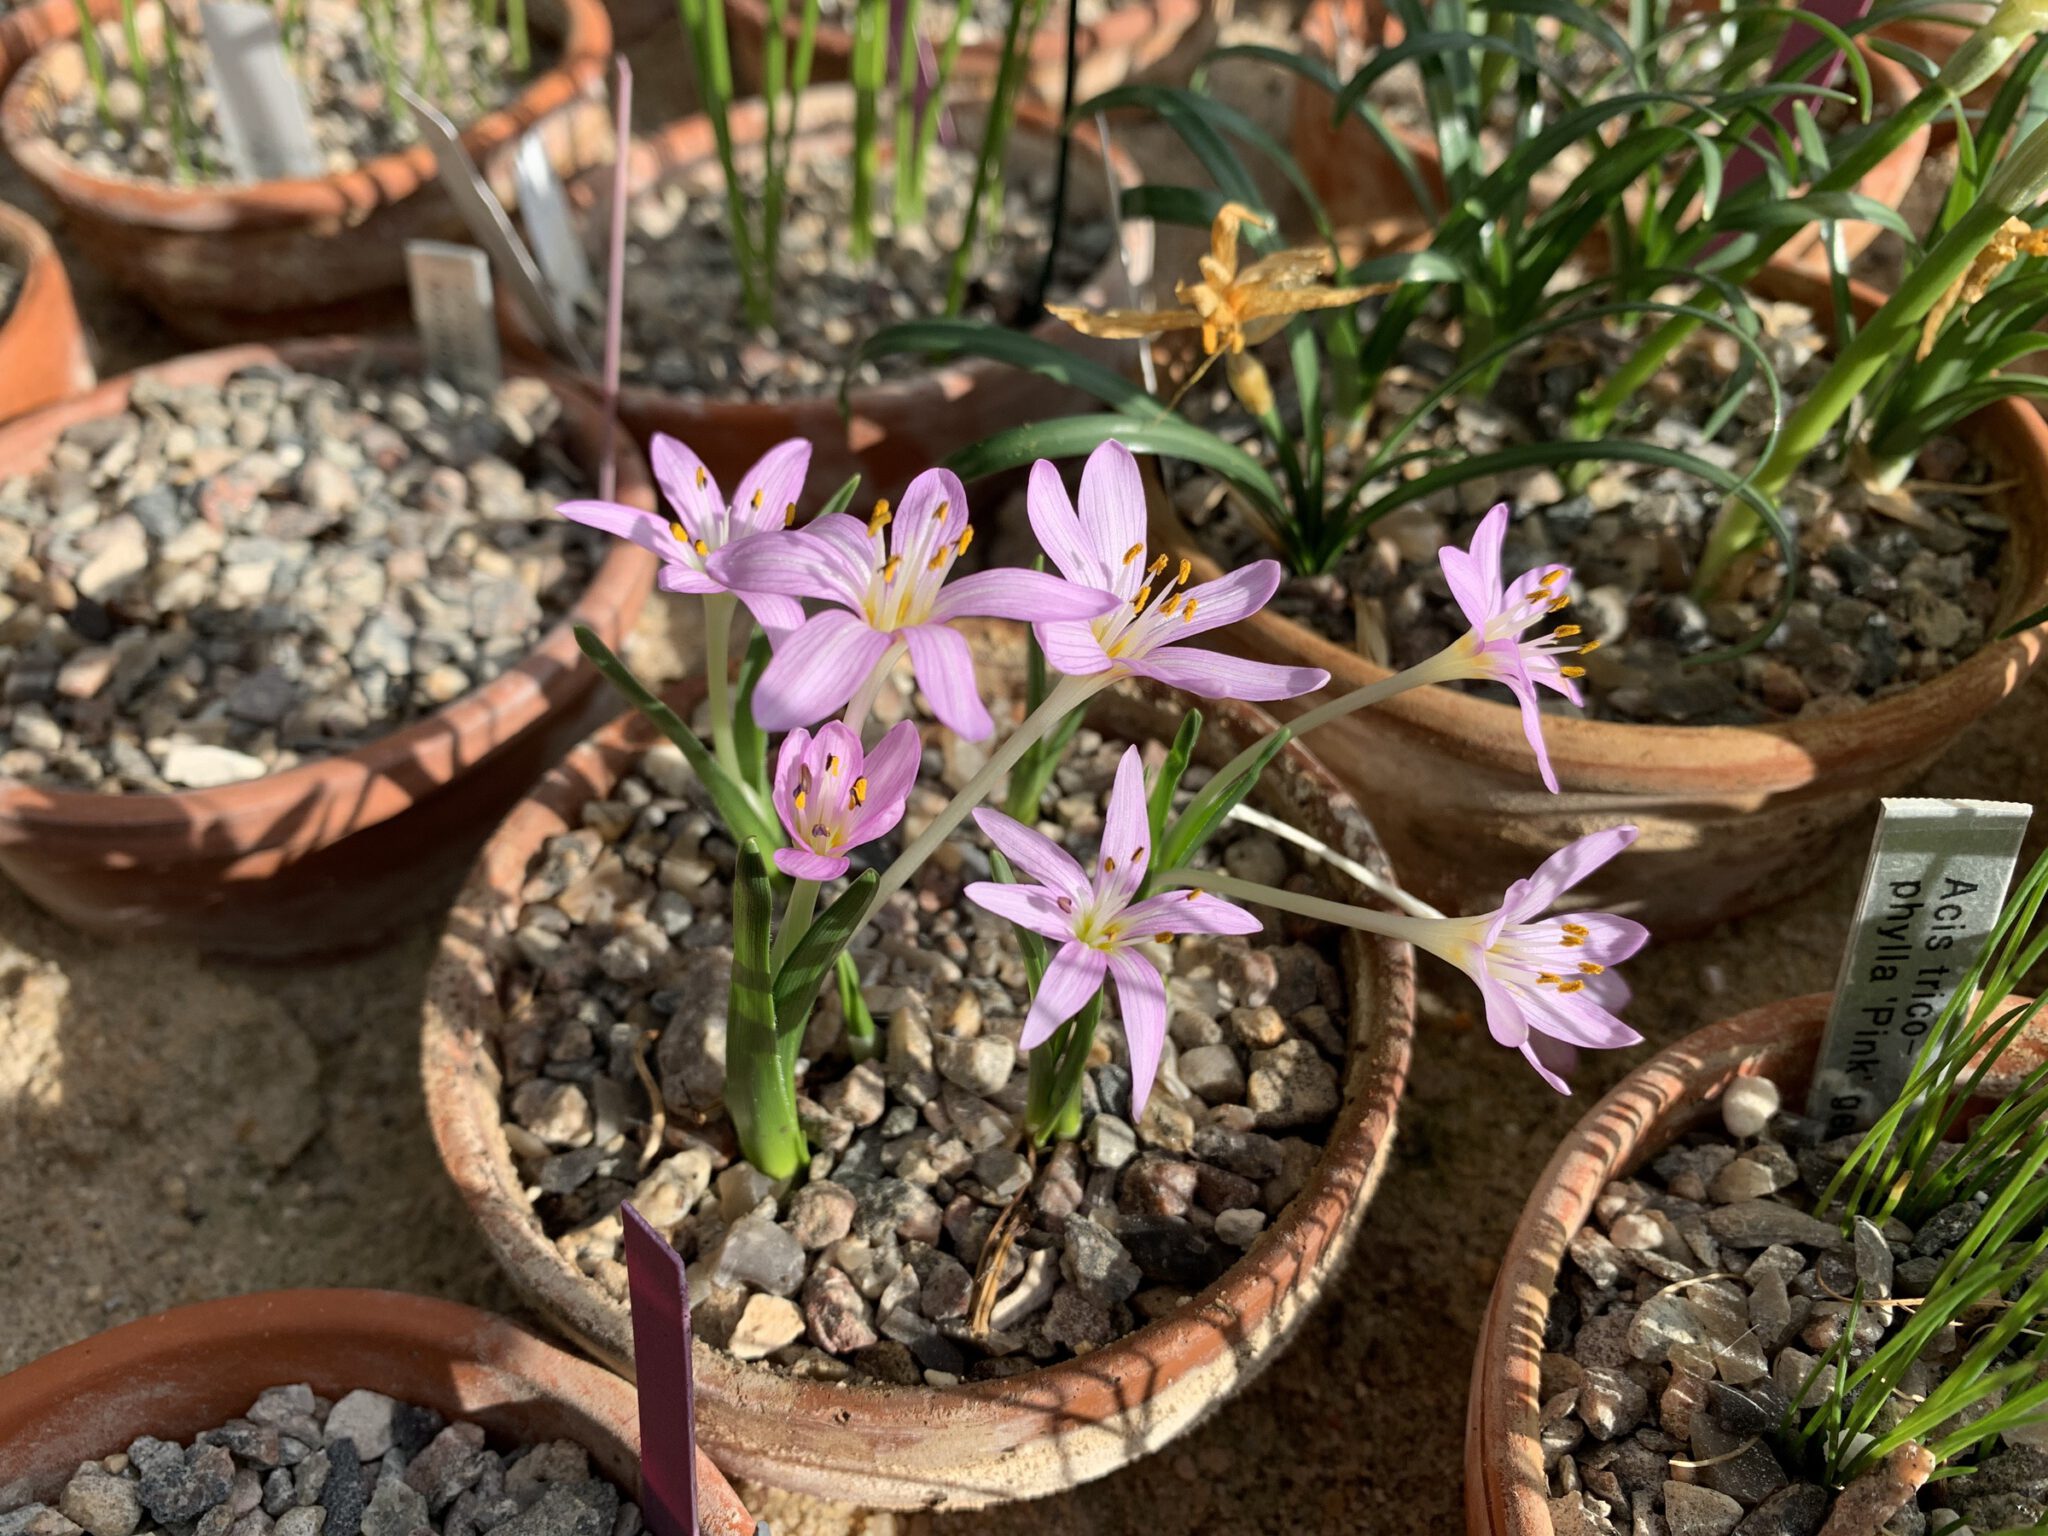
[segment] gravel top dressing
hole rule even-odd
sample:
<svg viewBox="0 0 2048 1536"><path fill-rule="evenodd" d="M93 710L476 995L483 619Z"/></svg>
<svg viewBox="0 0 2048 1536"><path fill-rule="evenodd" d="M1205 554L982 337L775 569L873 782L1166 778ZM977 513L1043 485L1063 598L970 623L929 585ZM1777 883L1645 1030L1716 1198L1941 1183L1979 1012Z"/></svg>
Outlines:
<svg viewBox="0 0 2048 1536"><path fill-rule="evenodd" d="M1550 1306L1542 1365L1542 1439L1556 1529L1594 1536L1659 1529L1675 1536L1812 1536L1832 1514L1829 1536L1922 1536L1937 1509L1981 1532L2031 1527L2048 1516L2048 1434L2018 1430L1961 1475L1904 1488L1880 1465L1835 1494L1817 1481L1817 1469L1791 1454L1778 1430L1789 1409L1823 1404L1835 1383L1835 1367L1820 1362L1848 1325L1859 1285L1865 1302L1854 1321L1859 1360L1901 1325L1983 1212L1968 1200L1939 1210L1915 1230L1894 1218L1881 1229L1859 1218L1853 1239L1812 1214L1819 1194L1861 1137L1822 1142L1820 1123L1773 1111L1779 1095L1769 1082L1742 1078L1722 1097L1723 1124L1693 1134L1600 1195L1592 1222L1573 1237ZM1951 1328L1938 1337L1902 1380L1887 1427L1954 1370L1970 1340Z"/></svg>
<svg viewBox="0 0 2048 1536"><path fill-rule="evenodd" d="M367 13L349 0L304 0L305 36L286 40L317 147L329 174L345 173L364 161L409 147L418 138L409 112L390 93ZM516 95L526 77L513 69L511 37L503 29L478 27L469 4L424 5L421 0L396 0L396 55L401 78L460 127L507 103ZM147 95L125 66L125 51L116 47L108 59L110 122L102 121L90 89L65 102L52 136L83 169L96 174L172 180L177 172L169 93L161 47L145 38L154 77ZM179 40L192 122L185 155L201 182L235 180L205 67L205 48L196 21L187 16ZM531 75L548 67L551 42L535 32ZM434 18L434 49L428 49L428 17Z"/></svg>
<svg viewBox="0 0 2048 1536"><path fill-rule="evenodd" d="M958 242L974 180L974 156L959 149L936 151L927 169L928 220L923 226L880 232L873 263L856 263L845 250L854 174L849 153L798 159L790 171L775 326L757 333L745 324L721 174L715 165L659 183L633 201L628 247L622 376L630 383L667 390L770 400L835 391L857 346L887 324L943 312L951 254ZM1049 238L1054 179L1051 164L1006 179L1002 218L981 226L995 241L977 254L966 307L968 314L1010 323L1035 291ZM1053 297L1079 289L1099 270L1116 240L1111 220L1070 216L1054 273ZM915 357L862 365L856 384L918 372L923 365ZM875 192L877 209L889 208L894 184L886 169ZM594 355L602 355L602 330L593 322L584 333Z"/></svg>
<svg viewBox="0 0 2048 1536"><path fill-rule="evenodd" d="M122 1452L81 1464L53 1507L33 1502L10 1509L0 1489L0 1533L11 1536L349 1536L633 1536L643 1529L639 1508L591 1468L586 1450L567 1440L501 1451L488 1443L483 1428L361 1389L329 1402L303 1383L269 1388L242 1414L184 1446L143 1435Z"/></svg>
<svg viewBox="0 0 2048 1536"><path fill-rule="evenodd" d="M1683 470L1613 464L1576 495L1546 468L1466 485L1389 514L1327 574L1290 580L1274 603L1276 611L1397 670L1429 657L1466 628L1435 557L1445 543L1464 547L1488 507L1505 499L1514 509L1503 560L1509 577L1553 560L1573 566L1572 605L1559 615L1601 646L1585 657L1586 713L1598 720L1743 725L1821 716L1913 687L1957 666L1991 637L2006 522L1983 499L1992 469L1958 440L1940 437L1925 448L1905 493L1868 490L1843 466L1819 462L1788 486L1782 507L1797 536L1798 591L1785 624L1755 653L1730 662L1694 663L1765 626L1783 591L1774 551L1750 564L1735 595L1702 603L1690 594L1691 577L1722 498ZM1538 359L1519 358L1489 398L1435 413L1414 439L1469 455L1561 434L1576 398L1628 354L1625 338L1586 329L1558 335ZM1702 434L1735 360L1732 346L1707 339L1686 349L1649 386L1646 416L1616 428L1737 471L1755 462L1768 427L1768 399L1754 389L1717 439ZM1820 375L1824 339L1804 306L1760 302L1765 344L1790 399ZM1196 481L1176 498L1201 540L1225 565L1269 551L1248 516ZM1401 420L1449 366L1449 354L1419 335L1382 390L1387 420ZM1546 695L1545 708L1572 709Z"/></svg>
<svg viewBox="0 0 2048 1536"><path fill-rule="evenodd" d="M266 365L242 370L222 385L170 385L143 374L125 411L70 427L41 469L0 480L0 671L0 775L70 788L114 791L217 787L352 749L436 710L514 665L581 595L602 556L598 538L556 515L555 503L587 487L566 453L560 403L543 381L514 378L486 400L380 363L336 377Z"/></svg>
<svg viewBox="0 0 2048 1536"><path fill-rule="evenodd" d="M1016 1044L1029 1003L1024 966L1010 926L961 900L961 884L989 873L979 838L955 837L853 946L881 1050L856 1066L831 985L807 1032L799 1107L815 1159L787 1195L738 1159L721 1103L734 846L708 815L679 751L663 743L607 799L585 806L583 827L553 838L531 868L506 995L520 998L502 1038L508 1136L544 1227L573 1264L618 1300L627 1293L618 1204L627 1197L689 1260L698 1334L723 1349L809 1378L937 1385L997 1377L1084 1354L1177 1307L1223 1272L1302 1188L1340 1103L1348 1007L1331 933L1268 914L1268 931L1251 939L1182 938L1157 955L1168 976L1170 1030L1155 1091L1135 1126L1121 1028L1105 1016L1084 1087L1082 1137L1030 1155L1020 1129L1028 1076ZM1046 818L1080 857L1092 857L1120 746L1084 729L1047 800ZM1029 1190L1028 1222L1006 1257L987 1335L967 1327L976 1267L999 1215ZM1229 825L1215 851L1231 872L1260 881L1320 883L1267 835ZM926 748L927 768L956 785L981 761L980 748L951 741ZM913 836L944 803L929 785L915 792L900 835ZM651 1155L649 1088L659 1086L667 1134Z"/></svg>

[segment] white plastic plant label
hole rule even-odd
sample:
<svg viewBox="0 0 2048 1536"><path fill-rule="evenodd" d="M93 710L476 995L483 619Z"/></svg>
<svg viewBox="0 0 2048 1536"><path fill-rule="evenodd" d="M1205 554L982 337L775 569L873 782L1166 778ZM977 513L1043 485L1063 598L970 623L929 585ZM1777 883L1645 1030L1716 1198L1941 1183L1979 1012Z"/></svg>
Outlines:
<svg viewBox="0 0 2048 1536"><path fill-rule="evenodd" d="M205 45L206 73L217 100L220 123L230 162L239 178L254 181L317 176L324 170L299 84L291 71L275 12L268 6L243 0L204 0L199 8Z"/></svg>
<svg viewBox="0 0 2048 1536"><path fill-rule="evenodd" d="M530 133L520 141L514 161L520 215L560 324L572 327L579 310L597 313L599 302L596 284L582 245L576 234L565 191L539 134Z"/></svg>
<svg viewBox="0 0 2048 1536"><path fill-rule="evenodd" d="M2017 803L1936 799L1883 800L1879 825L1807 1107L1809 1115L1826 1121L1831 1137L1865 1128L1898 1097L1933 1025L1971 968L1998 921L2033 807Z"/></svg>
<svg viewBox="0 0 2048 1536"><path fill-rule="evenodd" d="M547 297L534 259L514 230L506 210L481 176L449 119L409 90L400 92L435 157L441 181L476 241L487 253L501 278L555 352L583 374L597 371L571 327L563 325Z"/></svg>
<svg viewBox="0 0 2048 1536"><path fill-rule="evenodd" d="M406 248L413 315L429 370L464 389L489 396L502 380L489 261L483 250L436 241L414 240Z"/></svg>

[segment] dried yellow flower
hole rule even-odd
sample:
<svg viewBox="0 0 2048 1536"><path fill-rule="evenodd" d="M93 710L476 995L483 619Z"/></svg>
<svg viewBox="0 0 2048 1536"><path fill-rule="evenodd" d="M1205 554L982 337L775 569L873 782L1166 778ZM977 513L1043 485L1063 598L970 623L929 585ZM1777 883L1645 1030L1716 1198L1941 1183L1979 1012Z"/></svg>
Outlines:
<svg viewBox="0 0 2048 1536"><path fill-rule="evenodd" d="M1278 334L1296 314L1344 306L1393 289L1394 283L1335 288L1321 281L1332 273L1335 259L1326 248L1298 248L1267 255L1238 270L1238 239L1240 227L1269 228L1270 221L1244 205L1232 202L1221 207L1212 224L1210 253L1199 259L1200 280L1176 284L1175 295L1182 307L1156 310L1112 309L1098 312L1065 305L1047 305L1052 314L1085 335L1109 339L1138 339L1170 331L1198 329L1209 361L1227 355L1232 388L1247 407L1258 414L1271 407L1271 390L1263 371L1245 352Z"/></svg>
<svg viewBox="0 0 2048 1536"><path fill-rule="evenodd" d="M1916 357L1923 360L1933 349L1940 329L1953 312L1965 311L1983 298L2000 273L2020 256L2048 256L2048 230L2036 230L2018 218L2008 218L1978 253L1968 270L1956 280L1934 305L1925 318Z"/></svg>

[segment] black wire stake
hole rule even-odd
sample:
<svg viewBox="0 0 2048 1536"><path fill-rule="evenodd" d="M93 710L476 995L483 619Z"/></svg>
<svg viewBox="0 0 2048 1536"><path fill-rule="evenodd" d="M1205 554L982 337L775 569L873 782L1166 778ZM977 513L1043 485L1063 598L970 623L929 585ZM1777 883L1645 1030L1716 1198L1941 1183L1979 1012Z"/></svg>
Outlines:
<svg viewBox="0 0 2048 1536"><path fill-rule="evenodd" d="M1072 132L1078 69L1078 0L1068 0L1068 20L1065 51L1065 69L1051 226L1045 258L1034 293L1017 321L1021 327L1035 325L1046 313L1045 302L1053 283L1056 264L1065 229Z"/></svg>

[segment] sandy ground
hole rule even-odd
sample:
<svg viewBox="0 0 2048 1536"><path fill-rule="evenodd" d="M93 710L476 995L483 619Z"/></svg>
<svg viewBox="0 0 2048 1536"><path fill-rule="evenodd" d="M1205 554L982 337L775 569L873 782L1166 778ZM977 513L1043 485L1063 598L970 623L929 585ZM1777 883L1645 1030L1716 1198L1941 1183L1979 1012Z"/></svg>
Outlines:
<svg viewBox="0 0 2048 1536"><path fill-rule="evenodd" d="M210 961L181 950L85 941L0 887L0 1371L99 1330L185 1301L266 1288L316 1284L389 1286L517 1310L440 1169L426 1128L416 1072L416 1015L435 934L423 930L377 954L320 967L254 968ZM1583 1106L1641 1053L1589 1062L1577 1101L1559 1099L1484 1035L1461 982L1430 973L1414 1074L1392 1162L1352 1266L1289 1356L1267 1377L1174 1447L1114 1478L1062 1498L973 1517L896 1521L762 1493L780 1533L921 1531L1057 1536L1214 1532L1451 1532L1460 1519L1463 1418L1470 1351L1494 1271L1532 1176ZM1655 946L1629 968L1639 993L1631 1018L1658 1044L1741 1008L1831 984L1861 861L1852 859L1815 892L1698 941ZM1931 793L2038 796L2048 735L2048 683L2040 681L1964 737L1924 787ZM87 273L73 269L108 372L175 352L173 339ZM695 642L664 614L646 625L644 663L662 671L687 663ZM673 62L660 42L641 60L642 82L674 79ZM0 197L39 206L14 176L0 170ZM1271 121L1277 99L1254 103Z"/></svg>

